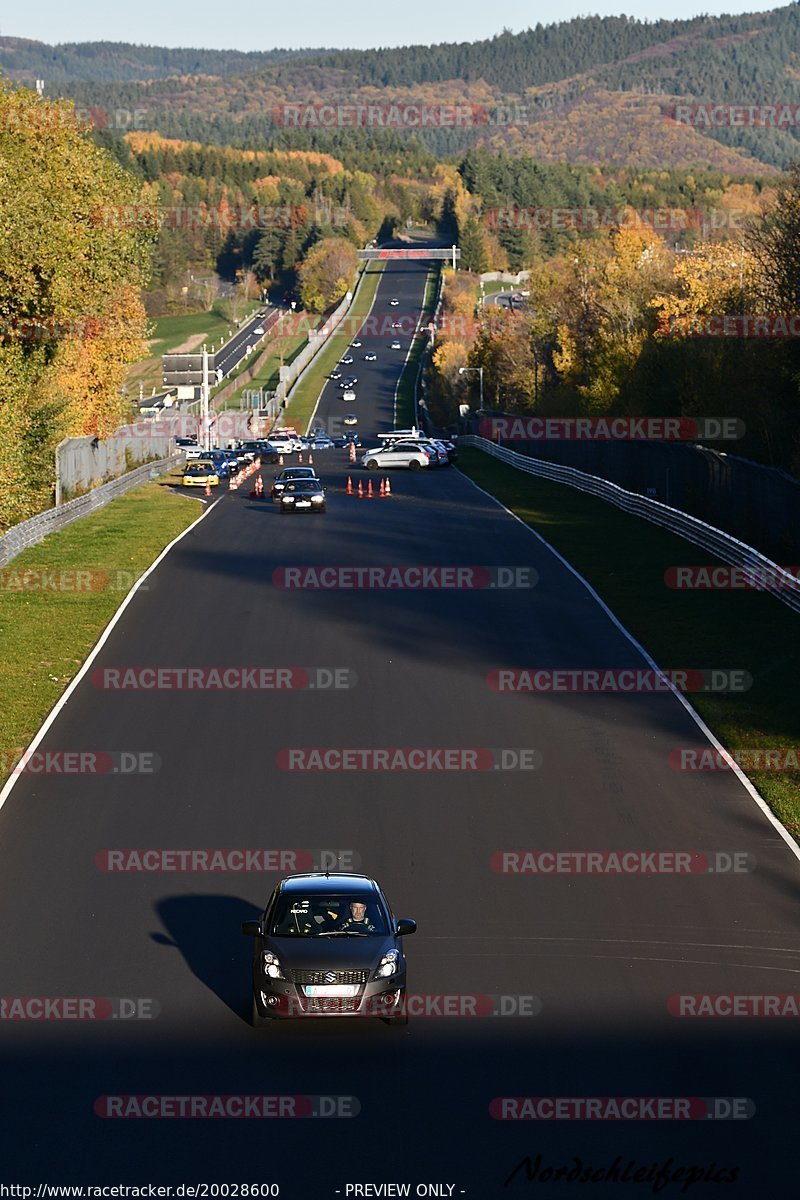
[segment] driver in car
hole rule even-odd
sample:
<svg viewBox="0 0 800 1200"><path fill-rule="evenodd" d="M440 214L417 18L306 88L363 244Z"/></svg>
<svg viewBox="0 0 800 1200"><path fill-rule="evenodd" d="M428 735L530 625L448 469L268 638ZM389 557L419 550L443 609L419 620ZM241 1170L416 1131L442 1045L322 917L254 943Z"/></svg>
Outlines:
<svg viewBox="0 0 800 1200"><path fill-rule="evenodd" d="M366 915L366 904L361 902L354 901L349 904L351 916L345 919L338 927L338 931L343 932L360 932L369 933L377 931L375 925L370 922Z"/></svg>

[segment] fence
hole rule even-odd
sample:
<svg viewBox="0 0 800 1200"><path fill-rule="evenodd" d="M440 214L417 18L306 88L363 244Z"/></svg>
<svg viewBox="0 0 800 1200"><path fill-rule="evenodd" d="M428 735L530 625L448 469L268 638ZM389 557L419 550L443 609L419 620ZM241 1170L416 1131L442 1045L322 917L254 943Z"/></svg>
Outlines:
<svg viewBox="0 0 800 1200"><path fill-rule="evenodd" d="M514 442L515 451L606 479L626 490L647 495L723 530L779 562L800 562L800 481L782 471L697 444L673 441L586 440L520 440ZM482 433L479 417L472 416L470 432Z"/></svg>
<svg viewBox="0 0 800 1200"><path fill-rule="evenodd" d="M88 490L99 482L106 482L127 472L132 462L139 463L163 458L173 450L171 439L173 435L163 430L149 432L144 421L134 426L122 426L109 438L75 437L62 440L56 450L56 506L60 506L66 497L80 490Z"/></svg>
<svg viewBox="0 0 800 1200"><path fill-rule="evenodd" d="M99 508L130 490L164 473L182 461L182 454L174 454L167 458L146 464L94 489L88 493L37 515L13 527L4 535L0 537L0 566L4 566L23 550L42 541L46 536Z"/></svg>
<svg viewBox="0 0 800 1200"><path fill-rule="evenodd" d="M796 612L800 612L800 582L790 573L752 547L694 517L650 498L627 491L608 481L577 470L511 451L484 438L472 435L462 435L458 445L472 445L524 472L570 486L604 500L629 513L644 519L682 537L731 565L752 570L761 590L768 592Z"/></svg>

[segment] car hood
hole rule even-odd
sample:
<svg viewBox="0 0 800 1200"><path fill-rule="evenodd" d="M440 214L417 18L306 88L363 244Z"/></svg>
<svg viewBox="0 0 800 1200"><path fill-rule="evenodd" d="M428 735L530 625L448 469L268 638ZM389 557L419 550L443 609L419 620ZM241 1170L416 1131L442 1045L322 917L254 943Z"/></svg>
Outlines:
<svg viewBox="0 0 800 1200"><path fill-rule="evenodd" d="M292 938L282 937L264 938L264 949L274 951L281 963L293 970L318 970L367 969L376 967L387 950L396 946L395 938L391 935L379 936Z"/></svg>

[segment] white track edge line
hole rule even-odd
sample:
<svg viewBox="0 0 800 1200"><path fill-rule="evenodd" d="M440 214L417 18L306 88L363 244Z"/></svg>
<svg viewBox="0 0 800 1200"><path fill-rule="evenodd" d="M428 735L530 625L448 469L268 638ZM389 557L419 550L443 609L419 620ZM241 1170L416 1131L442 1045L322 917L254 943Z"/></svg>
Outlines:
<svg viewBox="0 0 800 1200"><path fill-rule="evenodd" d="M209 514L219 501L220 497L205 508L201 515L167 545L134 584L110 619L78 672L48 714L24 752L23 761L40 744L73 693L88 671L130 602L140 587L174 546L193 530ZM0 792L0 808L1 810L18 780L24 772L16 772L8 779Z"/></svg>
<svg viewBox="0 0 800 1200"><path fill-rule="evenodd" d="M711 744L719 751L742 785L768 820L778 832L796 859L800 860L800 846L772 811L755 786L716 737L699 714L644 648L621 622L587 580L535 529L529 525L495 496L483 489L461 470L459 473L477 489L502 508L543 544L586 589L622 634L635 648L649 665L659 674Z"/></svg>

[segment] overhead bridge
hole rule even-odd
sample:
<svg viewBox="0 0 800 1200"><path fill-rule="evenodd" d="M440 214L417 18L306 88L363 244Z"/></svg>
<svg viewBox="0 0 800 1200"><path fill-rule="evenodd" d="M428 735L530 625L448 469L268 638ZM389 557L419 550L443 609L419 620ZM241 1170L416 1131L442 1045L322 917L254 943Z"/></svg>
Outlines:
<svg viewBox="0 0 800 1200"><path fill-rule="evenodd" d="M359 260L389 260L393 259L438 260L451 260L453 269L456 269L457 261L461 255L461 250L454 244L451 248L423 248L403 249L387 248L365 249L357 251Z"/></svg>

